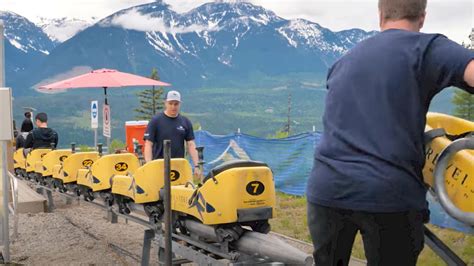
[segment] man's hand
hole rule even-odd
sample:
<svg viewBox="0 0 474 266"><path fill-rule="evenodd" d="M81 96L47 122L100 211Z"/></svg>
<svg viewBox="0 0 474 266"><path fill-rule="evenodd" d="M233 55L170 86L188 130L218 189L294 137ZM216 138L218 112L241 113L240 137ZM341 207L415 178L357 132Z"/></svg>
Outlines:
<svg viewBox="0 0 474 266"><path fill-rule="evenodd" d="M203 180L202 176L202 172L200 168L201 167L194 167L194 171L193 176L194 176L194 180L199 180L197 181L201 182L203 181L202 178Z"/></svg>

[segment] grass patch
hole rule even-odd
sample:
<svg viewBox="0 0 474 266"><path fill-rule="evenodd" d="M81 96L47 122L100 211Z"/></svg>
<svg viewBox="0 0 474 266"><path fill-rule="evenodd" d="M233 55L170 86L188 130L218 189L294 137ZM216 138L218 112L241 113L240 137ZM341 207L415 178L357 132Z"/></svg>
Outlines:
<svg viewBox="0 0 474 266"><path fill-rule="evenodd" d="M270 221L273 231L310 243L311 241L307 225L306 206L306 197L301 197L293 196L281 193L277 193L277 210L276 217ZM444 229L431 225L427 226L459 256L469 265L474 265L474 236L465 234L448 229ZM418 260L418 265L446 265L426 244ZM352 253L353 258L365 259L364 250L361 235L357 234Z"/></svg>

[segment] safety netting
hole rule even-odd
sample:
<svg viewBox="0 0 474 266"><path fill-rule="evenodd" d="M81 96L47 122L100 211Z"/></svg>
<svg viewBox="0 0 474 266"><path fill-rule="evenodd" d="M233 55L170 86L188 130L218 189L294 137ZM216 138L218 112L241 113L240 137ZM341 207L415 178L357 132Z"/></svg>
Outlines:
<svg viewBox="0 0 474 266"><path fill-rule="evenodd" d="M234 160L251 160L264 162L270 167L273 173L275 182L276 189L284 193L293 195L304 196L307 182L311 170L313 166L314 150L321 137L321 132L312 132L304 133L281 139L270 139L260 138L240 133L234 133L226 135L213 135L206 131L195 131L196 145L204 147L204 173L206 174L213 168L227 161ZM466 233L474 234L474 228L457 221L449 216L439 204L434 196L428 193L427 198L430 208L431 215L430 222L438 226L457 230Z"/></svg>

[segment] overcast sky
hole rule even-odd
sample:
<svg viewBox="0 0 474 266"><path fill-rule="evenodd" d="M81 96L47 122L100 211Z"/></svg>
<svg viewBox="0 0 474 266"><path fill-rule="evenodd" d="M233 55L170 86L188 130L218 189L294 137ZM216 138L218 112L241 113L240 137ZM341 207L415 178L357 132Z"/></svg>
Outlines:
<svg viewBox="0 0 474 266"><path fill-rule="evenodd" d="M304 18L318 23L332 30L339 30L353 28L361 28L365 30L378 30L377 5L377 0L250 0L248 1L274 11L278 15L286 19L297 18ZM0 0L0 10L7 10L15 12L32 20L39 16L48 17L66 17L83 18L96 17L101 18L127 7L145 3L154 2L149 0ZM428 0L427 19L423 32L439 32L458 42L468 41L468 36L474 26L474 0ZM198 0L165 0L176 12L185 12L201 4L210 1Z"/></svg>

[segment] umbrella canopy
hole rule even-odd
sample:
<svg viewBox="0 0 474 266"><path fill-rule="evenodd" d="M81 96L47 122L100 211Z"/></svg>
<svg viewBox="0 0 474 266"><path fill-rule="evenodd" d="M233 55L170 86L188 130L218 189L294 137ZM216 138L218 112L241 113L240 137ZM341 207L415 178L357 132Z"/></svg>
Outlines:
<svg viewBox="0 0 474 266"><path fill-rule="evenodd" d="M111 88L135 86L170 86L170 84L144 77L132 74L122 72L112 69L98 69L85 74L64 80L45 85L39 86L39 90L71 89L78 88Z"/></svg>
<svg viewBox="0 0 474 266"><path fill-rule="evenodd" d="M132 74L122 72L112 69L98 69L82 75L45 85L39 87L39 89L45 91L81 88L103 88L105 96L105 103L103 111L104 117L109 122L104 124L110 125L110 111L107 99L107 88L114 88L134 86L170 86L170 84L152 79ZM104 136L107 136L107 142L109 147L110 136L110 132L106 134L105 126L104 129Z"/></svg>

